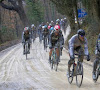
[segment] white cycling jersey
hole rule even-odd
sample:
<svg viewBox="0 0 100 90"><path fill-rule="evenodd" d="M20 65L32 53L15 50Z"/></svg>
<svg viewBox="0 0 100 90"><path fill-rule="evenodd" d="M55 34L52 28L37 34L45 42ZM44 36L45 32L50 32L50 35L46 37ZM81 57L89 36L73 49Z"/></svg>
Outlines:
<svg viewBox="0 0 100 90"><path fill-rule="evenodd" d="M84 37L84 41L80 41L79 36L78 38L78 34L77 34L73 36L72 37L68 42L69 44L69 52L72 57L74 54L74 49L80 46L83 47L84 47L84 54L87 55L89 54L88 49L87 41L86 37Z"/></svg>

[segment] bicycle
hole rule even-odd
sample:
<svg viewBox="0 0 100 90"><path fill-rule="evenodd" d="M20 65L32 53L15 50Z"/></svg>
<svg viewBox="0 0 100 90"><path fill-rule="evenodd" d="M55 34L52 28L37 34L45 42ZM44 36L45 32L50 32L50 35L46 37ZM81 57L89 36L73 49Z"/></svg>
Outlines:
<svg viewBox="0 0 100 90"><path fill-rule="evenodd" d="M77 58L77 63L75 63L75 59L73 62L71 66L73 67L70 67L69 75L68 80L69 83L71 84L73 80L73 79L76 75L76 84L79 88L82 84L83 78L83 65L81 60L80 62L80 58L78 57L82 56L86 56L87 55L74 54L77 56L79 56L74 58Z"/></svg>
<svg viewBox="0 0 100 90"><path fill-rule="evenodd" d="M44 37L44 51L46 49L47 52L47 37L48 36Z"/></svg>
<svg viewBox="0 0 100 90"><path fill-rule="evenodd" d="M26 61L27 59L27 54L29 54L28 51L28 41L26 41L25 44L25 49Z"/></svg>
<svg viewBox="0 0 100 90"><path fill-rule="evenodd" d="M92 80L96 83L96 81L97 81L100 74L100 61L99 59L99 64L97 66L96 73L95 71L96 77L97 78Z"/></svg>
<svg viewBox="0 0 100 90"><path fill-rule="evenodd" d="M58 60L56 59L57 57L56 50L55 46L52 52L50 65L52 70L54 66L55 71L57 71L58 65Z"/></svg>

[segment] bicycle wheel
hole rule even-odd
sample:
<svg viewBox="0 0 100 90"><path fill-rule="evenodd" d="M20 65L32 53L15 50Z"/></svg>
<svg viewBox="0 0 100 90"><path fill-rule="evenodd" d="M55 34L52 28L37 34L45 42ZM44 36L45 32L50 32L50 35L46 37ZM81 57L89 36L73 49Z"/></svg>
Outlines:
<svg viewBox="0 0 100 90"><path fill-rule="evenodd" d="M51 64L51 69L53 69L53 65L54 63L53 59L51 59L51 63L50 66Z"/></svg>
<svg viewBox="0 0 100 90"><path fill-rule="evenodd" d="M78 62L76 68L76 83L79 88L82 84L83 78L83 66L81 62Z"/></svg>
<svg viewBox="0 0 100 90"><path fill-rule="evenodd" d="M25 51L26 59L27 61L27 56L28 48L28 44L27 42L25 46Z"/></svg>
<svg viewBox="0 0 100 90"><path fill-rule="evenodd" d="M98 81L99 74L99 70L100 66L98 65L95 73L96 75L96 79L93 79L93 80L96 84L97 79Z"/></svg>
<svg viewBox="0 0 100 90"><path fill-rule="evenodd" d="M70 70L68 74L69 74L68 77L68 82L71 84L73 80L74 68L73 70L74 66L72 65L71 64Z"/></svg>
<svg viewBox="0 0 100 90"><path fill-rule="evenodd" d="M55 71L57 71L58 65L58 61L56 59L54 66L55 64L54 68L55 66Z"/></svg>
<svg viewBox="0 0 100 90"><path fill-rule="evenodd" d="M54 56L54 67L55 71L57 71L58 65L57 55L55 51Z"/></svg>

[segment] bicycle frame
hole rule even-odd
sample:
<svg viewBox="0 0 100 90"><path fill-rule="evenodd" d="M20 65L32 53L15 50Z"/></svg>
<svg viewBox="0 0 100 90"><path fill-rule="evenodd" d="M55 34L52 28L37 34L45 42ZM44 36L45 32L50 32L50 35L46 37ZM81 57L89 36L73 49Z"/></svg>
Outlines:
<svg viewBox="0 0 100 90"><path fill-rule="evenodd" d="M75 69L75 59L73 63L72 62L73 67L71 72L69 72L69 75L68 80L70 84L72 83L74 75L75 77L76 75L76 83L79 88L82 84L83 78L83 65L81 61L80 60L79 56L86 56L87 55L74 54L79 57L74 57L77 58L76 72ZM78 77L80 74L81 78L80 82L78 81Z"/></svg>
<svg viewBox="0 0 100 90"><path fill-rule="evenodd" d="M28 48L28 41L26 41L25 44L25 52L26 58L27 60Z"/></svg>
<svg viewBox="0 0 100 90"><path fill-rule="evenodd" d="M97 64L96 75L96 79L95 80L93 79L96 84L96 80L97 81L100 74L100 60L98 66Z"/></svg>
<svg viewBox="0 0 100 90"><path fill-rule="evenodd" d="M51 68L52 70L54 66L55 70L56 71L57 71L58 63L57 59L55 58L57 58L56 49L54 46L52 53L52 56L51 61L52 59L51 64Z"/></svg>

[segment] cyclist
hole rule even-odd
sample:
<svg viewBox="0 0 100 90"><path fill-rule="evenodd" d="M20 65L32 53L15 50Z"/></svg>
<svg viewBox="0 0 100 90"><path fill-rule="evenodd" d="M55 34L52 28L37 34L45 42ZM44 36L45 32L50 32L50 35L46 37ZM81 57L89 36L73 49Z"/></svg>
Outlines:
<svg viewBox="0 0 100 90"><path fill-rule="evenodd" d="M60 20L58 18L56 21L56 24L60 24Z"/></svg>
<svg viewBox="0 0 100 90"><path fill-rule="evenodd" d="M84 54L85 53L85 55L87 55L87 61L89 61L90 60L89 52L88 52L87 40L85 36L85 31L81 29L80 29L77 31L77 34L71 37L71 39L68 41L68 44L69 44L68 49L69 49L70 60L68 61L68 76L69 76L69 71L70 71L70 68L74 60L74 53L75 51L79 53L79 51L81 51L81 54ZM80 60L83 61L83 56L80 56ZM85 49L83 50L83 48ZM82 48L82 47L84 47ZM85 51L83 52L83 51Z"/></svg>
<svg viewBox="0 0 100 90"><path fill-rule="evenodd" d="M38 28L38 32L40 44L42 41L42 26L44 26L44 25L43 21L39 26Z"/></svg>
<svg viewBox="0 0 100 90"><path fill-rule="evenodd" d="M23 32L22 35L22 41L23 47L24 51L23 49L23 54L25 54L25 44L27 40L28 42L28 55L30 53L30 49L31 39L31 35L29 29L29 27L25 27Z"/></svg>
<svg viewBox="0 0 100 90"><path fill-rule="evenodd" d="M50 39L49 46L50 50L49 55L49 61L51 64L51 57L54 46L56 49L57 57L57 61L59 61L59 55L60 57L59 52L59 47L58 49L59 45L59 42L61 44L63 40L63 36L61 31L60 30L60 26L59 25L55 25L54 28L53 32L50 34Z"/></svg>
<svg viewBox="0 0 100 90"><path fill-rule="evenodd" d="M50 23L48 27L49 32L48 43L49 45L50 35L51 31L55 29L54 28Z"/></svg>
<svg viewBox="0 0 100 90"><path fill-rule="evenodd" d="M64 19L61 19L60 23L62 30L66 29L63 27L65 27L65 23Z"/></svg>
<svg viewBox="0 0 100 90"><path fill-rule="evenodd" d="M47 26L46 24L43 28L43 34L44 46L46 44L47 46L47 41L49 37L49 31L47 27ZM44 49L46 48L45 46Z"/></svg>
<svg viewBox="0 0 100 90"><path fill-rule="evenodd" d="M33 42L35 40L36 36L36 28L34 24L32 24L31 27L31 37L33 38Z"/></svg>
<svg viewBox="0 0 100 90"><path fill-rule="evenodd" d="M49 26L49 22L46 22L47 28Z"/></svg>
<svg viewBox="0 0 100 90"><path fill-rule="evenodd" d="M98 63L99 65L100 55L100 35L99 33L98 38L96 44L95 52L96 58L95 62L94 60L93 71L93 78L95 81L96 77L96 72L95 74Z"/></svg>
<svg viewBox="0 0 100 90"><path fill-rule="evenodd" d="M54 26L54 21L51 21L51 26L55 27Z"/></svg>

